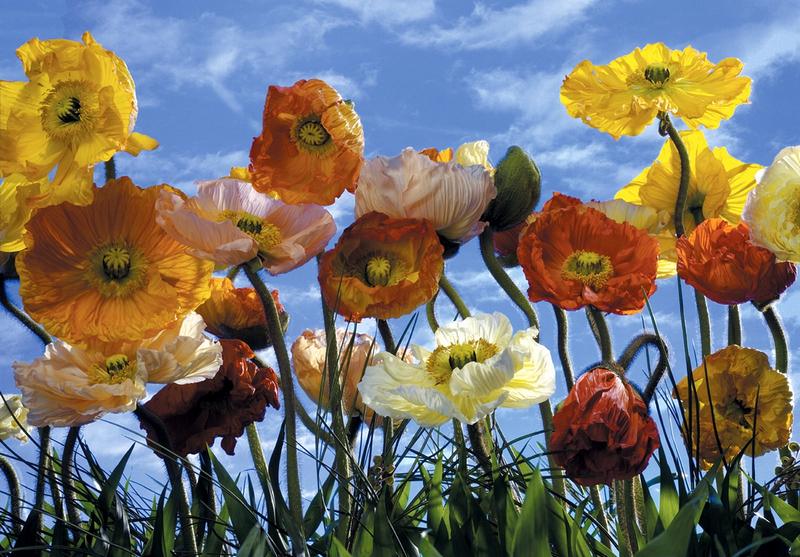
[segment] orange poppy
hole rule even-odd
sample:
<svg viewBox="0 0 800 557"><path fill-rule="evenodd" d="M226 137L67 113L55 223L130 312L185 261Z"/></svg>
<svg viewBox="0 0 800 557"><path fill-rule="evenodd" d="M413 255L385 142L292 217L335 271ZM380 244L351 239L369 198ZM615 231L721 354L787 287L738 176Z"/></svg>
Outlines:
<svg viewBox="0 0 800 557"><path fill-rule="evenodd" d="M325 303L347 319L358 321L365 317L384 319L401 317L431 299L438 289L438 284L443 268L443 249L432 224L425 220L388 217L381 213L372 212L364 215L344 231L334 249L323 254L319 264L319 280Z"/></svg>
<svg viewBox="0 0 800 557"><path fill-rule="evenodd" d="M720 218L712 218L703 222L688 236L677 239L677 268L679 276L709 299L721 304L738 304L750 301L763 304L773 301L793 283L796 277L796 267L790 262L777 262L773 252L751 243L749 227L743 222L733 225Z"/></svg>
<svg viewBox="0 0 800 557"><path fill-rule="evenodd" d="M626 223L618 223L596 210L581 204L573 198L556 194L544 207L543 211L529 218L529 222L520 235L517 256L529 283L528 296L533 301L548 301L568 311L591 305L605 312L620 314L636 313L645 306L644 292L650 295L657 289L655 283L659 243L644 231Z"/></svg>
<svg viewBox="0 0 800 557"><path fill-rule="evenodd" d="M272 343L267 330L267 323L262 304L253 288L235 288L231 280L227 278L211 278L211 296L197 310L206 323L207 330L221 339L238 339L243 341L256 351L269 347ZM288 323L289 317L279 300L278 290L272 290L271 294L276 304L281 322L284 329Z"/></svg>
<svg viewBox="0 0 800 557"><path fill-rule="evenodd" d="M16 263L20 281L20 293L26 311L56 337L82 347L97 342L131 341L151 337L187 315L209 296L209 283L214 263L188 255L184 246L173 239L155 223L155 203L162 190L176 191L165 185L143 189L135 186L129 178L123 177L94 190L92 203L83 207L65 203L37 210L28 223L24 239L26 247L17 257Z"/></svg>
<svg viewBox="0 0 800 557"><path fill-rule="evenodd" d="M361 122L351 103L344 101L337 91L320 79L299 80L291 87L269 86L263 117L263 131L253 142L250 153L252 186L259 192L277 194L283 202L290 204L311 203L330 206L346 189L354 191L363 159L364 140Z"/></svg>

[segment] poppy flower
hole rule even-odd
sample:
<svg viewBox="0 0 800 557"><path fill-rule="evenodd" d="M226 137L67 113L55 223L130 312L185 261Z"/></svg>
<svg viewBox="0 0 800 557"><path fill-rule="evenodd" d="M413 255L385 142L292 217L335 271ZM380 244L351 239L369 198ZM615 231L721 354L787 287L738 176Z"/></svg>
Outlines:
<svg viewBox="0 0 800 557"><path fill-rule="evenodd" d="M526 220L511 228L500 232L493 233L493 243L495 254L503 265L509 267L513 267L519 265L516 254L520 235L522 231L527 225L527 220Z"/></svg>
<svg viewBox="0 0 800 557"><path fill-rule="evenodd" d="M96 343L131 341L152 337L174 322L182 319L209 296L209 281L214 265L186 253L186 249L155 224L155 202L161 192L172 188L164 185L143 189L134 185L129 178L124 177L95 189L92 203L84 207L65 203L37 210L28 223L24 240L27 247L15 258L20 280L20 293L26 311L52 334L72 344L84 346Z"/></svg>
<svg viewBox="0 0 800 557"><path fill-rule="evenodd" d="M31 200L47 187L47 179L34 182L30 181L20 174L13 174L4 178L0 178L0 253L13 253L24 249L23 232L33 210Z"/></svg>
<svg viewBox="0 0 800 557"><path fill-rule="evenodd" d="M222 437L221 447L228 454L233 456L237 438L243 434L246 426L254 422L263 420L268 405L276 409L280 406L278 398L278 380L273 370L268 367L260 368L250 360L255 355L246 344L238 340L222 340L222 365L216 375L201 382L184 385L171 384L162 389L143 406L161 419L169 434L172 450L179 455L197 454L213 444L216 438ZM148 439L152 439L155 433L148 421L141 421L140 425L148 433Z"/></svg>
<svg viewBox="0 0 800 557"><path fill-rule="evenodd" d="M358 387L364 403L381 415L402 419L411 419L423 426L437 426L453 418L472 425L498 407L525 408L547 400L555 391L555 369L548 349L535 341L538 330L530 328L514 333L507 317L499 313L480 314L443 325L434 334L436 346L432 352L418 345L411 345L413 363L386 352L376 355L373 364L368 366Z"/></svg>
<svg viewBox="0 0 800 557"><path fill-rule="evenodd" d="M581 119L585 123L618 139L623 135L638 135L652 122L659 112L671 113L679 117L691 128L702 127L717 128L721 120L730 118L738 105L748 102L752 79L739 75L744 64L736 58L726 58L715 64L708 60L706 55L689 46L682 50L673 50L661 43L653 43L618 58L603 66L597 66L587 60L578 64L562 83L560 98L570 116Z"/></svg>
<svg viewBox="0 0 800 557"><path fill-rule="evenodd" d="M174 324L150 339L134 342L98 343L86 349L57 340L47 346L44 355L31 363L13 362L15 382L22 393L24 403L29 410L28 419L33 426L72 426L85 424L97 419L106 413L119 413L133 410L137 402L146 396L145 383L194 383L215 375L222 361L220 344L203 336L204 325L202 317L192 312L181 322Z"/></svg>
<svg viewBox="0 0 800 557"><path fill-rule="evenodd" d="M586 206L567 196L556 195L544 206L542 211L529 218L529 223L520 235L517 256L529 284L528 296L531 301L547 301L569 311L591 305L602 311L619 314L637 313L645 306L645 294L650 295L657 289L655 283L659 243L645 232L627 223L618 223L597 210Z"/></svg>
<svg viewBox="0 0 800 557"><path fill-rule="evenodd" d="M489 203L496 195L496 190L490 173L482 165L463 166L456 162L435 162L427 156L406 147L400 155L391 158L379 156L365 163L358 181L355 210L357 217L375 211L397 218L411 218L429 220L441 236L453 242L463 243L477 235L484 229L487 223L480 220Z"/></svg>
<svg viewBox="0 0 800 557"><path fill-rule="evenodd" d="M133 81L125 63L112 52L105 49L87 32L82 35L82 43L62 39L41 41L35 38L22 45L17 52L29 81L25 82L0 81L0 175L18 173L33 181L45 178L56 168L49 194L49 204L68 202L85 205L92 200L92 165L107 160L122 149L136 156L141 150L151 150L159 145L153 138L133 132L138 109Z"/></svg>
<svg viewBox="0 0 800 557"><path fill-rule="evenodd" d="M702 466L709 469L720 457L720 444L728 460L734 458L751 440L755 439L755 447L749 444L745 454L758 456L786 445L789 441L792 429L793 413L793 395L787 375L770 367L767 355L760 351L735 345L731 345L706 357L703 363L692 372L691 379L694 384L692 391L692 402L697 406L693 411L692 428L699 427L699 435L693 429L691 455L699 451ZM677 385L673 398L679 397L686 406L689 401L689 377L684 377Z"/></svg>
<svg viewBox="0 0 800 557"><path fill-rule="evenodd" d="M26 432L28 428L27 418L28 410L22 403L20 395L3 395L0 399L0 440L3 441L12 437L23 442L27 442L29 436Z"/></svg>
<svg viewBox="0 0 800 557"><path fill-rule="evenodd" d="M755 245L750 241L749 227L743 222L735 226L719 218L705 220L688 237L684 236L677 240L678 275L709 299L721 304L738 304L751 301L761 304L772 302L793 283L796 277L795 265L788 262L777 262L774 254L767 249Z"/></svg>
<svg viewBox="0 0 800 557"><path fill-rule="evenodd" d="M336 230L333 218L323 207L309 204L291 205L254 190L248 182L232 179L199 182L197 196L187 200L180 192L164 190L156 203L156 221L172 237L189 248L189 252L197 257L210 260L221 266L238 265L258 256L267 270L274 275L285 273L302 265L323 250Z"/></svg>
<svg viewBox="0 0 800 557"><path fill-rule="evenodd" d="M262 304L253 288L235 288L231 280L227 278L211 278L211 296L196 310L205 320L207 330L219 338L242 340L255 350L260 350L272 345L267 328L266 318ZM280 302L278 291L273 289L271 293L276 305L283 329L288 325L289 316Z"/></svg>
<svg viewBox="0 0 800 557"><path fill-rule="evenodd" d="M342 99L338 92L321 79L299 80L291 87L270 86L263 114L263 131L253 142L250 153L250 170L253 187L260 192L277 194L282 201L291 204L311 203L321 205L331 205L347 188L350 192L355 188L362 162L364 146L363 128L352 103Z"/></svg>
<svg viewBox="0 0 800 557"><path fill-rule="evenodd" d="M326 304L348 320L359 321L366 316L384 319L395 318L409 313L432 298L438 290L438 282L443 270L442 246L431 223L425 220L388 217L382 213L370 212L359 218L345 230L333 250L324 253L319 262L319 279L322 294Z"/></svg>
<svg viewBox="0 0 800 557"><path fill-rule="evenodd" d="M649 416L647 406L638 393L616 372L605 368L595 368L580 376L566 398L559 406L553 418L553 430L550 440L550 449L557 464L565 469L567 476L580 485L610 484L614 480L632 479L644 470L652 454L659 446L659 437L655 421Z"/></svg>
<svg viewBox="0 0 800 557"><path fill-rule="evenodd" d="M780 261L791 261L800 264L800 205L797 200L800 199L800 146L786 148L780 151L772 163L758 178L758 185L749 193L742 218L748 223L752 240L755 244L766 248L773 252Z"/></svg>

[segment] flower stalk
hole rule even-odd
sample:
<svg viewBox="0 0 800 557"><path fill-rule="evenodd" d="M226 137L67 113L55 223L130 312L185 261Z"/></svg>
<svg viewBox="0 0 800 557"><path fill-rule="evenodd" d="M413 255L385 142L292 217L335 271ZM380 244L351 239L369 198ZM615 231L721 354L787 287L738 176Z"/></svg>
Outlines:
<svg viewBox="0 0 800 557"><path fill-rule="evenodd" d="M589 324L593 334L597 342L601 352L601 358L603 362L612 363L614 362L612 343L609 329L605 317L602 312L593 306L586 306L586 313Z"/></svg>
<svg viewBox="0 0 800 557"><path fill-rule="evenodd" d="M574 375L570 358L568 343L568 318L566 312L561 308L555 304L551 304L555 315L557 326L558 351L565 382L568 390L571 390L574 385Z"/></svg>
<svg viewBox="0 0 800 557"><path fill-rule="evenodd" d="M442 290L455 307L462 319L470 316L470 312L463 300L444 273L443 272L438 282L441 290Z"/></svg>
<svg viewBox="0 0 800 557"><path fill-rule="evenodd" d="M12 530L15 535L19 535L22 529L23 521L21 515L21 506L20 485L18 476L12 464L4 457L0 456L0 471L4 475L8 488L10 505L11 523Z"/></svg>
<svg viewBox="0 0 800 557"><path fill-rule="evenodd" d="M694 291L699 323L701 342L701 347L703 357L710 355L711 351L711 330L710 319L706 300L704 295L695 289Z"/></svg>
<svg viewBox="0 0 800 557"><path fill-rule="evenodd" d="M384 415L382 425L384 434L383 441L382 462L385 470L391 470L384 484L391 491L393 484L393 476L394 472L393 461L393 443L394 431L393 418ZM378 318L377 322L378 330L384 344L384 349L391 354L396 354L397 348L390 328L386 320Z"/></svg>
<svg viewBox="0 0 800 557"><path fill-rule="evenodd" d="M742 341L742 330L740 313L738 305L734 304L728 306L728 345L734 344L741 345Z"/></svg>
<svg viewBox="0 0 800 557"><path fill-rule="evenodd" d="M763 315L772 336L775 352L775 369L783 373L788 373L788 346L785 332L781 323L779 315L773 303L764 308L759 308Z"/></svg>
<svg viewBox="0 0 800 557"><path fill-rule="evenodd" d="M290 513L298 529L302 530L303 520L302 504L300 486L296 436L296 399L290 362L284 339L284 334L281 326L280 319L273 297L258 274L258 270L261 266L260 260L256 258L241 266L259 296L265 311L269 333L278 364L279 369L285 414L287 481L289 507ZM294 540L297 544L301 540Z"/></svg>
<svg viewBox="0 0 800 557"><path fill-rule="evenodd" d="M683 220L687 202L690 173L690 166L688 152L678 132L673 125L667 112L660 112L658 115L660 121L659 126L659 133L663 136L668 136L677 149L681 165L679 186L675 204L674 223L675 233L676 237L681 237L685 233Z"/></svg>
<svg viewBox="0 0 800 557"><path fill-rule="evenodd" d="M69 428L64 444L61 467L62 481L64 488L65 501L68 521L71 525L76 526L81 525L81 518L75 498L76 487L73 478L73 467L76 445L80 430L80 425Z"/></svg>

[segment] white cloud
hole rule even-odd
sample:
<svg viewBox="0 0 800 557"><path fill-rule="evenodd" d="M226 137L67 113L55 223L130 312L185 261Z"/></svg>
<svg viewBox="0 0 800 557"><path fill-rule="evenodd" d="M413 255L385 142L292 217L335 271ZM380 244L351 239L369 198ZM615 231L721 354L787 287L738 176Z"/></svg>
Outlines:
<svg viewBox="0 0 800 557"><path fill-rule="evenodd" d="M563 0L559 2L548 0L530 0L526 2L502 9L494 9L482 3L477 3L469 16L459 18L450 26L434 25L426 29L416 29L402 34L400 39L410 44L469 50L505 48L532 42L548 34L559 31L583 18L585 11L597 0Z"/></svg>
<svg viewBox="0 0 800 557"><path fill-rule="evenodd" d="M341 7L355 12L362 23L369 23L374 22L389 26L414 22L424 20L432 16L435 11L435 0L406 0L400 5L394 0L320 0L319 3Z"/></svg>
<svg viewBox="0 0 800 557"><path fill-rule="evenodd" d="M800 35L797 31L800 26L800 15L795 6L787 13L775 13L777 17L766 23L745 26L731 34L726 34L723 39L731 48L745 63L745 74L754 78L771 77L781 68L786 65L800 62Z"/></svg>

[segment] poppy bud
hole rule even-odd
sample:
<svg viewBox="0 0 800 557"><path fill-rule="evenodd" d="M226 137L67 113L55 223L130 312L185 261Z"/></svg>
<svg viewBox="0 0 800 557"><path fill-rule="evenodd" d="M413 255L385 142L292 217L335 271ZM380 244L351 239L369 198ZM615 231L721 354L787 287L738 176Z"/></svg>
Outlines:
<svg viewBox="0 0 800 557"><path fill-rule="evenodd" d="M497 166L494 175L494 179L497 195L490 203L481 220L488 221L494 231L504 231L524 221L536 205L540 197L541 176L538 168L533 160L519 146L511 146Z"/></svg>
<svg viewBox="0 0 800 557"><path fill-rule="evenodd" d="M632 479L644 470L652 454L659 446L659 437L655 421L649 416L647 406L639 394L622 377L612 370L598 367L587 372L579 378L553 417L553 430L550 449L557 464L565 469L567 476L580 485L610 484L614 480Z"/></svg>

